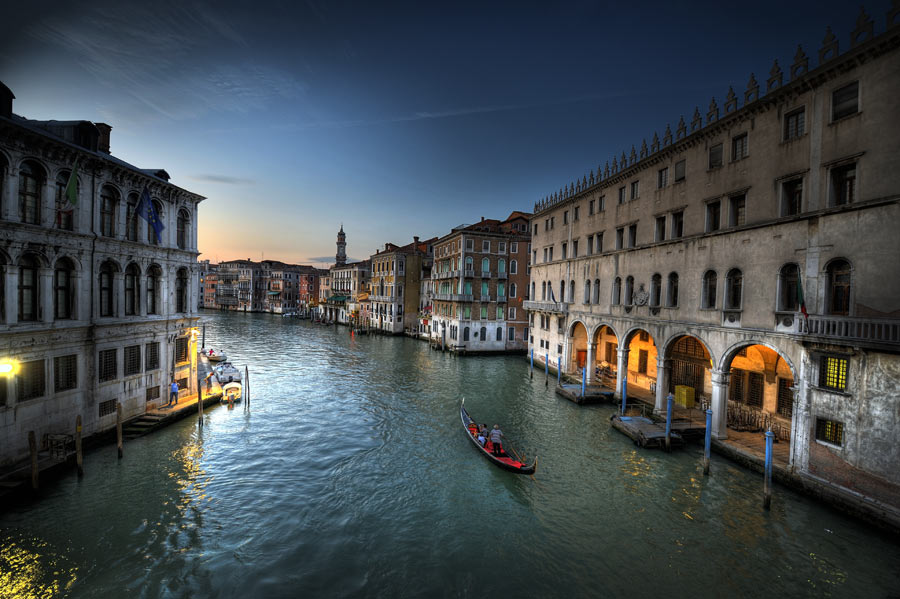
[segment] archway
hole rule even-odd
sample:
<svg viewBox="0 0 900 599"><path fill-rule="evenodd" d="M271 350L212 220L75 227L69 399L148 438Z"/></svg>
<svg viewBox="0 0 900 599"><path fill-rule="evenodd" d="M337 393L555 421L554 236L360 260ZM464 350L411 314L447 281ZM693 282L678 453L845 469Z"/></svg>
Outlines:
<svg viewBox="0 0 900 599"><path fill-rule="evenodd" d="M616 389L616 379L618 367L618 348L619 344L618 337L613 329L607 325L602 325L593 332L592 341L595 347L594 356L594 381L605 387Z"/></svg>
<svg viewBox="0 0 900 599"><path fill-rule="evenodd" d="M575 321L569 328L570 343L569 362L567 371L571 373L580 373L587 363L588 357L588 339L587 330L584 324L579 321Z"/></svg>
<svg viewBox="0 0 900 599"><path fill-rule="evenodd" d="M657 365L658 352L655 341L648 331L644 329L634 329L625 335L625 353L623 357L625 370L623 375L627 375L628 395L651 405L655 405L658 378Z"/></svg>
<svg viewBox="0 0 900 599"><path fill-rule="evenodd" d="M699 338L689 335L678 335L667 344L665 353L666 363L669 369L666 393L673 393L681 407L696 407L702 410L709 408L712 395L712 357L706 345Z"/></svg>

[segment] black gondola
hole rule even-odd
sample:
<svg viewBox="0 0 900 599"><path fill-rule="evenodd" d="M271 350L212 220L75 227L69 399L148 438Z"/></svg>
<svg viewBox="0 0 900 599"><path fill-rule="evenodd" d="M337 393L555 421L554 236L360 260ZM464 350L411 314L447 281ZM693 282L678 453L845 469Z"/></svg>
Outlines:
<svg viewBox="0 0 900 599"><path fill-rule="evenodd" d="M523 474L532 474L536 471L537 458L529 465L522 462L516 458L515 450L510 446L508 442L504 441L502 453L497 457L491 451L492 445L489 439L483 447L477 439L478 427L476 423L469 415L464 406L464 399L460 408L460 416L467 435L472 442L480 452L492 462L503 469L513 472ZM512 456L507 454L507 449L511 452Z"/></svg>

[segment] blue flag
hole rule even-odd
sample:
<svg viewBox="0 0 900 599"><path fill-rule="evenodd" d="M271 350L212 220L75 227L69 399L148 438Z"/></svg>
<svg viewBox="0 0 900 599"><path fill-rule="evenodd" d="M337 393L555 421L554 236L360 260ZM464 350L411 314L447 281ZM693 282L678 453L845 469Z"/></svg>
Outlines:
<svg viewBox="0 0 900 599"><path fill-rule="evenodd" d="M156 235L157 243L161 243L161 234L165 227L160 219L150 198L148 188L145 186L141 194L137 209L137 214L149 223Z"/></svg>

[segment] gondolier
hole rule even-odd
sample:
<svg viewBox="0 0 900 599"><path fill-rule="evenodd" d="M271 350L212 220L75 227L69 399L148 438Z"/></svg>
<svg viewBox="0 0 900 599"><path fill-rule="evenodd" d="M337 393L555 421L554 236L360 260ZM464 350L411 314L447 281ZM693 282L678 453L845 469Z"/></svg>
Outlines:
<svg viewBox="0 0 900 599"><path fill-rule="evenodd" d="M465 408L464 400L460 407L461 420L467 435L478 450L488 459L496 465L506 470L521 474L533 474L536 469L537 459L535 458L531 464L525 464L512 446L508 442L504 444L502 440L503 434L498 425L491 429L490 435L484 435L485 431L479 430L479 426L470 416ZM485 445L492 444L500 454L493 454L489 448L482 445L478 437L489 437L498 438L496 443L490 438Z"/></svg>
<svg viewBox="0 0 900 599"><path fill-rule="evenodd" d="M503 452L502 441L503 434L498 425L496 423L490 433L490 438L492 445L492 451L495 456L501 456Z"/></svg>

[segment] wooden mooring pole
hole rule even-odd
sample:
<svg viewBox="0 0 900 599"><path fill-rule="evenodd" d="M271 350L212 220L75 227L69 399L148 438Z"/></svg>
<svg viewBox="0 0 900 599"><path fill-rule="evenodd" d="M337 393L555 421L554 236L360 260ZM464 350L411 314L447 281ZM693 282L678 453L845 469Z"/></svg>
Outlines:
<svg viewBox="0 0 900 599"><path fill-rule="evenodd" d="M203 425L203 398L201 377L200 364L200 358L198 353L197 358L196 376L197 384L198 417L198 427L202 429Z"/></svg>
<svg viewBox="0 0 900 599"><path fill-rule="evenodd" d="M39 477L38 454L35 432L33 430L28 432L28 439L31 458L31 484L33 490L37 491L39 487Z"/></svg>
<svg viewBox="0 0 900 599"><path fill-rule="evenodd" d="M249 369L247 365L245 365L245 371L244 384L242 392L244 395L244 410L249 412L250 408L250 394L249 390L250 386L249 381Z"/></svg>
<svg viewBox="0 0 900 599"><path fill-rule="evenodd" d="M766 451L765 456L764 479L764 500L763 505L766 510L770 509L771 504L772 482L772 473L773 447L774 433L769 429L765 434Z"/></svg>
<svg viewBox="0 0 900 599"><path fill-rule="evenodd" d="M123 441L122 418L122 406L120 402L116 402L116 425L117 445L118 457L120 460L123 456Z"/></svg>
<svg viewBox="0 0 900 599"><path fill-rule="evenodd" d="M561 358L562 357L558 356L558 360L557 369L558 378L557 385L559 386L561 383Z"/></svg>
<svg viewBox="0 0 900 599"><path fill-rule="evenodd" d="M76 462L77 472L79 477L84 475L83 461L82 440L82 418L80 414L76 416L75 429L75 442Z"/></svg>
<svg viewBox="0 0 900 599"><path fill-rule="evenodd" d="M713 415L712 409L706 409L706 418L705 441L703 464L703 475L709 475L710 465L711 434L712 413Z"/></svg>

